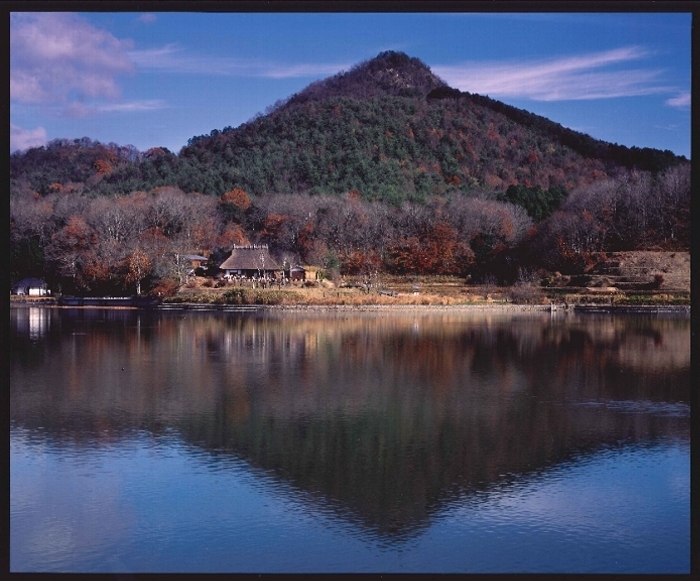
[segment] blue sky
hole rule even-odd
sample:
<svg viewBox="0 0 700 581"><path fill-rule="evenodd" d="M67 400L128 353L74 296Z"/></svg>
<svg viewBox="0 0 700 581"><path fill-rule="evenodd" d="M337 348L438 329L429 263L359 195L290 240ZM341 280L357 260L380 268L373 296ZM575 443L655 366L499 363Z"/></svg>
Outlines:
<svg viewBox="0 0 700 581"><path fill-rule="evenodd" d="M10 14L10 151L41 145L53 139L86 137L106 143L133 145L142 151L162 145L177 153L190 137L228 126L237 127L282 98L386 50L398 50L420 59L453 88L485 95L535 113L599 139L629 146L662 148L690 158L691 20L690 13L459 13L296 13L208 13L156 12L16 13Z"/></svg>

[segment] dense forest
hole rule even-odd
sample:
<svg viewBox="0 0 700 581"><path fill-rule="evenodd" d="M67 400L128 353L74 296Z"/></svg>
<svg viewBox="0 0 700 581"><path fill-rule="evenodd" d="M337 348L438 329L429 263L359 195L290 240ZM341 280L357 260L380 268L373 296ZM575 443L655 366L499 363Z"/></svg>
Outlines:
<svg viewBox="0 0 700 581"><path fill-rule="evenodd" d="M85 294L133 293L136 288L167 293L174 291L186 268L177 258L184 254L204 254L221 263L234 243L267 243L278 259L317 265L345 275L379 271L408 274L447 274L512 282L522 269L580 273L598 251L642 249L688 249L690 240L690 172L688 160L670 152L605 143L489 98L452 90L417 59L390 51L341 74L311 85L243 125L191 138L178 154L159 147L142 153L132 146L106 145L86 138L54 140L47 145L10 155L10 282L27 275L42 276L65 292Z"/></svg>

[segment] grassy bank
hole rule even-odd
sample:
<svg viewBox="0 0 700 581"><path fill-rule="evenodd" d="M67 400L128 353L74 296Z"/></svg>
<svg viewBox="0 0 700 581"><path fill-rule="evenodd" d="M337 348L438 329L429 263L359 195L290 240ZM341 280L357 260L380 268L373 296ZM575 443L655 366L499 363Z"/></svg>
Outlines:
<svg viewBox="0 0 700 581"><path fill-rule="evenodd" d="M281 288L263 289L231 285L218 288L211 287L204 281L192 281L174 296L164 299L165 303L176 304L181 303L227 305L280 305L284 306L327 305L367 306L372 305L440 306L459 305L549 305L553 303L557 305L690 305L690 291L629 291L577 288L564 289L543 287L533 284L506 287L474 285L465 284L464 279L445 277L383 277L379 283L368 290L356 281L343 281L339 284L325 281L304 284L298 283Z"/></svg>

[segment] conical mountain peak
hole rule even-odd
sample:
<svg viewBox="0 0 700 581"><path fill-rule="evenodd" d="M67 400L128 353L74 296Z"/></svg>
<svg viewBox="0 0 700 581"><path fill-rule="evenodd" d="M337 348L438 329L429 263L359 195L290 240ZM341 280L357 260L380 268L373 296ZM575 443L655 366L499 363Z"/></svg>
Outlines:
<svg viewBox="0 0 700 581"><path fill-rule="evenodd" d="M387 96L424 97L436 88L446 86L445 82L431 72L430 68L417 58L411 57L402 52L384 51L373 59L359 63L347 72L343 71L329 78L313 83L289 99L289 103L300 103L312 100L321 100L333 97L369 98Z"/></svg>

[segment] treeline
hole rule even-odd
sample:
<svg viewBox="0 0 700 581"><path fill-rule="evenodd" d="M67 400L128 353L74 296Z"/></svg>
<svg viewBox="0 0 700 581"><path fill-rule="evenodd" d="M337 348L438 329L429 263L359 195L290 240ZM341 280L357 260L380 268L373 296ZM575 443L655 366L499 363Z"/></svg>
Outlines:
<svg viewBox="0 0 700 581"><path fill-rule="evenodd" d="M78 140L56 140L45 146L10 156L10 191L31 190L43 195L65 190L101 195L120 195L167 186L218 196L237 187L256 197L272 192L288 194L338 194L357 189L365 199L383 201L399 206L405 201L422 202L433 196L483 191L499 192L514 185L545 190L564 187L568 191L606 177L616 177L625 167L661 171L684 160L668 152L609 145L568 130L554 131L555 124L546 120L527 126L476 102L473 97L432 99L385 96L361 99L340 96L289 104L235 129L230 127L194 138L177 155L164 148L154 148L142 153L131 146L103 145L85 138Z"/></svg>
<svg viewBox="0 0 700 581"><path fill-rule="evenodd" d="M86 137L78 139L56 139L49 142L46 146L31 148L24 152L15 152L10 157L10 193L28 189L43 195L55 192L73 192L94 191L103 178L121 168L142 162L144 155L132 145L121 146L114 143L104 144Z"/></svg>
<svg viewBox="0 0 700 581"><path fill-rule="evenodd" d="M553 139L584 157L599 159L605 164L606 170L613 169L617 166L656 173L670 167L688 161L682 156L678 156L669 150L661 150L650 148L629 147L597 140L586 134L569 129L546 118L481 95L461 93L471 100L505 116L523 126L548 135Z"/></svg>
<svg viewBox="0 0 700 581"><path fill-rule="evenodd" d="M105 295L140 292L172 293L183 282L191 265L183 255L204 254L217 266L227 257L233 244L266 243L280 263L304 263L326 268L330 275L367 275L375 272L469 276L476 281L489 276L507 284L513 282L521 271L543 269L565 273L583 272L598 251L660 248L688 249L690 241L690 165L681 165L655 175L645 172L630 172L571 191L514 188L497 193L486 190L432 197L425 202L405 201L399 205L364 198L356 189L339 195L283 194L252 195L236 187L218 197L186 192L177 187L167 186L120 195L95 197L87 192L57 190L43 196L24 188L10 197L10 282L25 276L42 276L65 293Z"/></svg>
<svg viewBox="0 0 700 581"><path fill-rule="evenodd" d="M206 139L194 139L176 155L164 148L154 148L143 153L131 151L131 161L98 143L87 144L82 140L52 142L46 147L11 156L11 191L26 189L45 195L65 189L97 195L120 195L173 185L187 192L195 191L217 197L237 186L255 197L271 192L290 194L339 194L356 189L365 198L399 205L405 201L424 201L432 196L483 190L498 191L514 184L542 188L563 187L570 190L605 176L604 163L584 157L499 115L477 112L469 101L428 101L390 97L373 98L360 101L343 96L324 101L312 101L262 117L238 128L212 131Z"/></svg>
<svg viewBox="0 0 700 581"><path fill-rule="evenodd" d="M571 189L606 176L605 163L599 159L585 158L546 134L525 127L466 98L434 100L392 96L359 98L334 96L322 100L294 101L268 115L254 120L236 129L194 138L179 154L181 159L202 169L205 186L201 191L219 195L222 188L239 187L255 195L271 192L286 193L342 193L354 189L366 197L399 205L404 201L424 201L431 196L476 190L499 190L513 184L546 189L559 186ZM109 181L122 179L116 174Z"/></svg>
<svg viewBox="0 0 700 581"><path fill-rule="evenodd" d="M660 174L632 171L613 179L603 180L572 192L549 218L538 224L525 245L530 250L535 264L547 270L571 273L581 272L590 265L595 252L637 250L689 250L691 240L691 180L690 163L672 167Z"/></svg>
<svg viewBox="0 0 700 581"><path fill-rule="evenodd" d="M10 156L10 191L30 190L44 195L65 190L99 195L121 195L168 186L218 197L236 187L258 197L273 192L283 194L340 194L356 189L364 198L399 205L406 201L424 202L431 197L482 191L499 192L513 186L551 190L559 187L569 191L600 179L624 173L624 165L635 167L635 159L626 160L621 166L608 155L616 146L608 145L586 157L548 132L528 127L490 109L478 105L471 99L421 99L384 96L360 100L348 97L335 97L286 106L235 129L228 127L194 139L176 155L164 148L153 148L143 153L130 146L103 145L86 139L53 141L46 146ZM651 151L636 165L654 167L656 172L683 161L669 152Z"/></svg>
<svg viewBox="0 0 700 581"><path fill-rule="evenodd" d="M570 191L608 177L616 178L632 170L658 173L688 161L667 151L622 146L599 141L544 118L491 99L450 88L421 61L390 50L345 72L312 84L239 127L228 127L192 138L177 154L159 146L142 153L132 146L105 145L87 138L71 140L61 139L10 157L10 193L35 192L44 197L52 193L71 192L99 196L120 196L167 186L217 197L237 187L254 197L276 194L338 195L355 190L366 200L386 202L399 208L406 201L424 203L432 197L504 192L511 186L548 191Z"/></svg>

